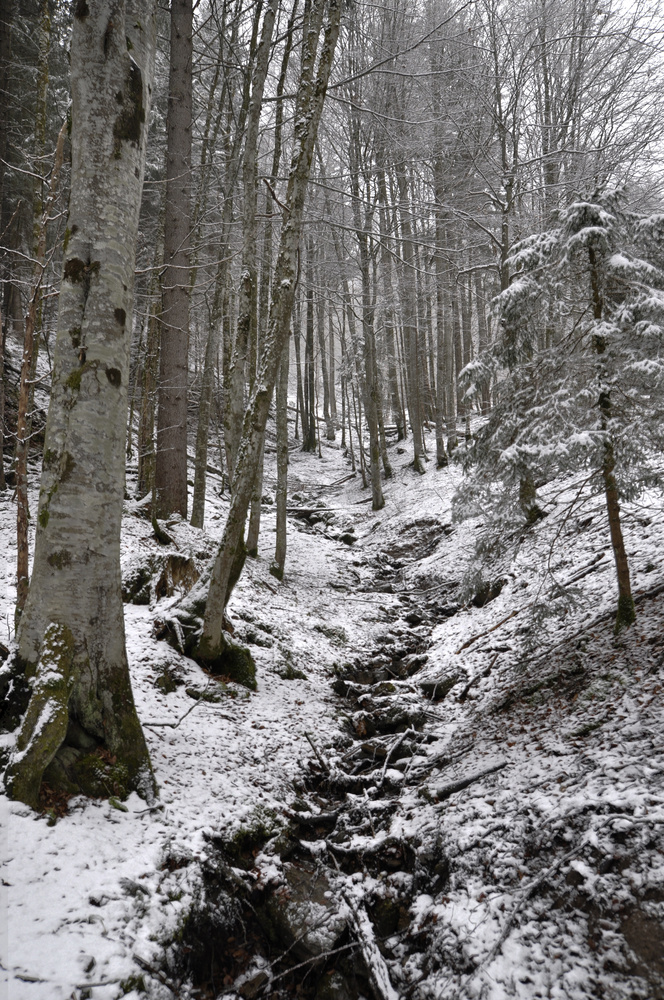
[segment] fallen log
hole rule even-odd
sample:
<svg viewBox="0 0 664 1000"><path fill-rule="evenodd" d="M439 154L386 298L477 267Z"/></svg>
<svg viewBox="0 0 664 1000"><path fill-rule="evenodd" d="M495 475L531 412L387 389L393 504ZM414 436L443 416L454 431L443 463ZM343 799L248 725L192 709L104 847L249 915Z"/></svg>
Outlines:
<svg viewBox="0 0 664 1000"><path fill-rule="evenodd" d="M482 778L498 771L507 766L508 761L501 761L491 767L445 784L431 791L431 797L440 803L444 801L456 792L464 789Z"/></svg>

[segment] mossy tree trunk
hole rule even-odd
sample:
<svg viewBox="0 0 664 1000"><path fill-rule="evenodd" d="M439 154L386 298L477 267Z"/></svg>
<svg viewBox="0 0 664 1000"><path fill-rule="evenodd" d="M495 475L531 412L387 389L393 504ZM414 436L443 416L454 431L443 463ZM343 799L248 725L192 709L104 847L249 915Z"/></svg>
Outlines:
<svg viewBox="0 0 664 1000"><path fill-rule="evenodd" d="M125 794L133 788L150 797L155 788L149 757L134 705L126 655L120 572L120 527L123 497L128 380L135 252L154 61L156 5L153 0L86 0L75 5L71 52L72 126L72 179L51 398L47 423L33 574L18 637L18 656L0 679L0 687L26 691L30 699L5 778L10 795L37 807L41 784L92 795ZM9 700L10 715L18 708L15 697Z"/></svg>
<svg viewBox="0 0 664 1000"><path fill-rule="evenodd" d="M305 20L301 70L295 118L295 133L285 203L284 219L272 288L268 330L262 350L259 370L245 415L234 480L234 492L219 551L212 573L203 630L197 651L198 659L214 662L223 656L226 645L223 634L224 611L244 564L246 553L243 540L244 525L260 457L265 428L279 364L288 334L296 287L298 248L301 236L303 212L315 143L340 26L341 0L314 0ZM327 20L316 71L316 56L324 11L327 6Z"/></svg>

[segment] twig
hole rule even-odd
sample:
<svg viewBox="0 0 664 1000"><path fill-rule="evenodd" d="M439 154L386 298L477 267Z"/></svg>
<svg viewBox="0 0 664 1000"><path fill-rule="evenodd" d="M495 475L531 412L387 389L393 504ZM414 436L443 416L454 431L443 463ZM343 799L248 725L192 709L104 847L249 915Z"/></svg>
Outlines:
<svg viewBox="0 0 664 1000"><path fill-rule="evenodd" d="M467 684L459 696L458 700L461 704L465 701L471 688L482 678L488 677L500 653L496 653L487 668L483 671L475 675Z"/></svg>
<svg viewBox="0 0 664 1000"><path fill-rule="evenodd" d="M329 774L330 772L330 767L319 752L312 739L308 732L304 732L304 735L307 740L312 748L317 759L319 763L325 772Z"/></svg>
<svg viewBox="0 0 664 1000"><path fill-rule="evenodd" d="M161 984L165 986L176 998L179 994L179 991L172 985L170 980L164 974L138 955L137 954L133 954L132 958L141 969L159 980Z"/></svg>
<svg viewBox="0 0 664 1000"><path fill-rule="evenodd" d="M376 786L378 788L382 788L384 781L389 761L393 752L399 748L409 734L417 732L411 725L405 732L401 734L397 740L390 746L386 755L380 778Z"/></svg>
<svg viewBox="0 0 664 1000"><path fill-rule="evenodd" d="M144 722L143 725L152 728L163 727L178 728L182 721L199 705L204 702L204 696L210 686L213 679L209 678L200 698L197 699L177 722Z"/></svg>
<svg viewBox="0 0 664 1000"><path fill-rule="evenodd" d="M507 616L492 627L472 637L463 644L456 652L456 656L479 639L491 633L499 628L526 608L521 608L513 611ZM529 607L530 605L525 606Z"/></svg>

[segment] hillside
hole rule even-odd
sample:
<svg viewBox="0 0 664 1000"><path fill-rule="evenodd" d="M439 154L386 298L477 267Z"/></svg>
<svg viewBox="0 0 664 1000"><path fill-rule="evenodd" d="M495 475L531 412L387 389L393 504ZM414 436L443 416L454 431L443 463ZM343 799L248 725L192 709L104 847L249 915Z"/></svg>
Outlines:
<svg viewBox="0 0 664 1000"><path fill-rule="evenodd" d="M256 663L257 691L213 678L163 640L164 623L215 550L228 500L211 474L205 532L175 519L164 526L175 544L159 544L139 504L127 500L123 525L123 576L126 592L125 618L133 688L160 790L159 802L51 798L42 815L0 798L9 851L2 870L2 891L8 893L8 997L12 1000L256 997L357 998L653 998L664 997L664 787L664 752L661 689L664 666L664 529L659 495L625 508L625 528L637 605L637 625L613 636L614 571L605 518L599 499L569 514L575 483L551 483L540 496L548 516L526 532L483 591L466 600L460 590L480 522L453 522L450 510L458 469L415 475L404 454L391 450L396 476L385 484L386 507L372 514L359 476L353 476L338 446L324 445L322 459L291 450L288 555L283 584L268 574L274 526L273 503L264 502L260 557L250 561L229 606L236 639L249 647ZM0 507L6 554L0 613L8 642L13 618L14 507L6 493ZM543 616L547 571L577 595L563 616ZM268 469L265 501L275 475Z"/></svg>

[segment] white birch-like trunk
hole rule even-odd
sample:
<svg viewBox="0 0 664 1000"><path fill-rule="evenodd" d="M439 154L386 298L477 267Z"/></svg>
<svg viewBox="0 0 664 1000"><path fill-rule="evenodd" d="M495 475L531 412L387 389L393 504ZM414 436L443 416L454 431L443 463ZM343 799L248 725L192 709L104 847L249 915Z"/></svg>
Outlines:
<svg viewBox="0 0 664 1000"><path fill-rule="evenodd" d="M12 691L29 693L29 703L6 774L10 795L36 807L42 779L53 787L95 795L123 795L134 788L149 797L155 789L149 757L133 701L126 654L120 571L120 531L125 475L125 441L135 253L154 62L156 5L153 0L76 0L71 50L72 127L72 176L52 388L46 432L34 565L27 603L21 619Z"/></svg>

